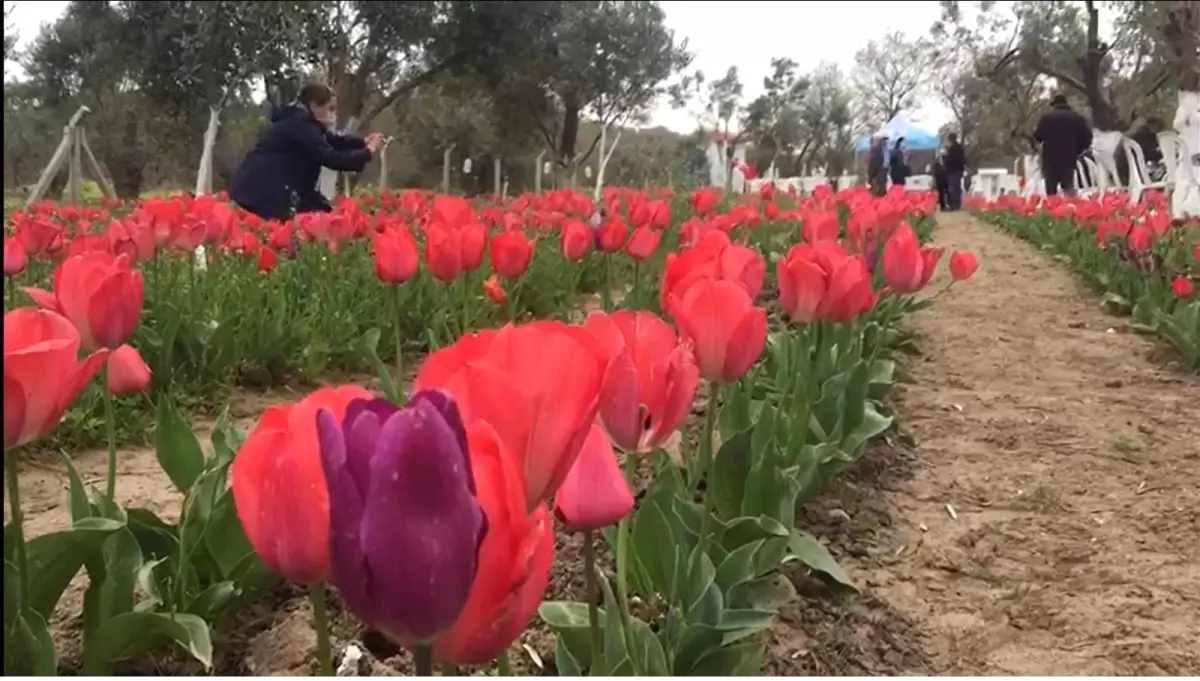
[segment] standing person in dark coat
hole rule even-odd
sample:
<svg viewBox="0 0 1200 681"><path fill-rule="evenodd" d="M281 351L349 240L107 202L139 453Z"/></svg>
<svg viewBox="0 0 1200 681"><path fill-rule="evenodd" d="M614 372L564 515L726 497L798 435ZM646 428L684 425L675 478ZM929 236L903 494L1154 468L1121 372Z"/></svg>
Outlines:
<svg viewBox="0 0 1200 681"><path fill-rule="evenodd" d="M932 168L932 174L937 194L939 208L944 211L949 210L947 177L943 162L943 156L940 152L935 158Z"/></svg>
<svg viewBox="0 0 1200 681"><path fill-rule="evenodd" d="M885 196L887 188L887 160L886 137L876 136L872 141L869 151L868 164L868 181L872 194L876 196Z"/></svg>
<svg viewBox="0 0 1200 681"><path fill-rule="evenodd" d="M1075 192L1074 176L1078 158L1091 147L1092 139L1092 129L1087 119L1071 108L1064 95L1058 94L1051 100L1051 110L1041 117L1033 134L1034 139L1041 144L1041 162L1047 195L1057 195L1059 191L1071 197Z"/></svg>
<svg viewBox="0 0 1200 681"><path fill-rule="evenodd" d="M314 83L303 87L297 102L273 111L270 125L236 171L230 189L230 198L244 209L264 219L286 220L298 213L332 211L329 201L319 192L317 185L322 167L344 172L361 172L382 145L381 135L374 134L365 139L328 132L328 123L335 118L336 100L329 86Z"/></svg>
<svg viewBox="0 0 1200 681"><path fill-rule="evenodd" d="M891 180L894 185L904 186L910 174L909 168L906 161L903 146L905 138L900 137L895 143L891 151L889 162L889 172Z"/></svg>
<svg viewBox="0 0 1200 681"><path fill-rule="evenodd" d="M945 154L944 166L947 184L947 200L950 212L961 209L964 178L967 172L967 161L964 147L959 141L956 133L949 133L947 137L948 145Z"/></svg>

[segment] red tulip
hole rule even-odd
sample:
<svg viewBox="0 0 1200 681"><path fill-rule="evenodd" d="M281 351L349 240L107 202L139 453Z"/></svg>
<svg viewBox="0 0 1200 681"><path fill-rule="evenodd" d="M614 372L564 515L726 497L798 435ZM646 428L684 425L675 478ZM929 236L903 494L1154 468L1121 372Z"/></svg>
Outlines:
<svg viewBox="0 0 1200 681"><path fill-rule="evenodd" d="M462 255L462 233L436 224L431 224L425 228L425 253L426 263L435 279L444 283L450 283L456 280L464 271Z"/></svg>
<svg viewBox="0 0 1200 681"><path fill-rule="evenodd" d="M135 394L145 391L150 386L152 374L150 369L138 351L133 347L127 344L121 346L109 354L107 361L107 388L110 393L116 396L123 396Z"/></svg>
<svg viewBox="0 0 1200 681"><path fill-rule="evenodd" d="M461 262L464 271L469 272L478 269L482 264L484 253L487 243L487 231L485 227L477 222L472 222L461 228L460 233Z"/></svg>
<svg viewBox="0 0 1200 681"><path fill-rule="evenodd" d="M668 254L660 291L660 306L663 311L669 311L669 301L672 296L682 299L690 285L698 280L712 278L737 282L747 291L753 300L761 292L766 270L765 262L755 249L731 243L727 235L715 229L704 234L696 244L679 255Z"/></svg>
<svg viewBox="0 0 1200 681"><path fill-rule="evenodd" d="M100 367L109 351L101 349L80 361L78 357L81 341L78 329L66 318L51 311L32 308L19 308L4 314L4 371L4 446L5 450L45 437L58 425L64 413Z"/></svg>
<svg viewBox="0 0 1200 681"><path fill-rule="evenodd" d="M592 245L594 238L592 231L582 222L578 220L568 220L562 225L561 249L564 256L568 261L578 262L587 254Z"/></svg>
<svg viewBox="0 0 1200 681"><path fill-rule="evenodd" d="M813 249L805 244L797 244L790 249L785 256L777 261L777 276L780 303L789 320L793 322L809 323L817 319L817 311L826 294L829 284L827 271L815 260Z"/></svg>
<svg viewBox="0 0 1200 681"><path fill-rule="evenodd" d="M720 190L713 188L697 189L691 196L691 203L694 213L699 216L704 216L714 211L720 199Z"/></svg>
<svg viewBox="0 0 1200 681"><path fill-rule="evenodd" d="M922 250L912 227L903 222L893 233L887 241L883 250L882 263L885 280L890 288L901 293L913 293L922 289L931 278L940 254L939 250L928 248Z"/></svg>
<svg viewBox="0 0 1200 681"><path fill-rule="evenodd" d="M693 343L701 376L707 380L722 383L731 383L740 379L759 358L765 345L767 330L766 310L755 306L750 296L742 286L728 281L709 279L702 279L689 286L682 298L676 298L670 303L682 336Z"/></svg>
<svg viewBox="0 0 1200 681"><path fill-rule="evenodd" d="M597 425L593 425L578 458L555 496L554 513L571 531L583 531L594 530L613 525L629 514L634 509L634 498L606 433Z"/></svg>
<svg viewBox="0 0 1200 681"><path fill-rule="evenodd" d="M232 465L231 482L237 512L250 543L269 568L290 581L307 584L327 581L330 575L330 523L329 496L321 460L316 421L317 411L325 409L340 423L351 400L372 398L370 393L358 385L320 388L297 403L277 405L267 409L237 454Z"/></svg>
<svg viewBox="0 0 1200 681"><path fill-rule="evenodd" d="M649 452L660 446L683 424L690 412L699 381L699 373L691 347L679 340L671 326L660 318L648 312L621 311L613 314L593 313L585 323L585 329L595 338L599 352L608 360L600 406L600 418L615 444L627 452Z"/></svg>
<svg viewBox="0 0 1200 681"><path fill-rule="evenodd" d="M873 288L872 277L860 256L847 256L835 265L829 275L829 287L823 300L817 311L818 318L838 323L844 323L871 309L877 300L877 296Z"/></svg>
<svg viewBox="0 0 1200 681"><path fill-rule="evenodd" d="M661 233L647 226L643 226L634 231L626 247L627 254L636 261L644 261L652 257L657 250L661 239Z"/></svg>
<svg viewBox="0 0 1200 681"><path fill-rule="evenodd" d="M402 284L412 279L419 269L419 256L416 242L411 233L405 228L401 227L374 234L373 238L375 271L380 281L386 284Z"/></svg>
<svg viewBox="0 0 1200 681"><path fill-rule="evenodd" d="M274 250L265 246L260 246L257 250L257 268L261 274L268 274L272 272L278 264L278 255Z"/></svg>
<svg viewBox="0 0 1200 681"><path fill-rule="evenodd" d="M600 229L597 244L599 250L604 253L616 253L624 247L629 234L629 228L621 218L615 216L609 218Z"/></svg>
<svg viewBox="0 0 1200 681"><path fill-rule="evenodd" d="M33 288L24 289L39 306L59 312L73 323L79 330L84 349L108 348L114 349L125 343L133 333L142 311L144 292L144 284L141 272L131 267L128 257L124 255L117 256L105 251L90 251L82 254L70 256L59 265L54 274L53 293Z"/></svg>
<svg viewBox="0 0 1200 681"><path fill-rule="evenodd" d="M454 396L466 423L483 420L494 427L526 477L528 509L535 509L540 502L551 498L574 463L597 413L605 365L591 337L581 328L554 322L535 322L462 336L455 344L431 354L420 368L413 390L442 389Z"/></svg>
<svg viewBox="0 0 1200 681"><path fill-rule="evenodd" d="M949 261L949 266L952 277L955 281L963 281L971 278L978 268L978 262L976 256L969 252L962 252L956 251L951 254Z"/></svg>
<svg viewBox="0 0 1200 681"><path fill-rule="evenodd" d="M492 275L485 280L482 285L484 293L489 300L498 305L503 305L507 298L506 292L498 280L497 275Z"/></svg>
<svg viewBox="0 0 1200 681"><path fill-rule="evenodd" d="M25 250L17 239L5 237L3 240L3 268L4 276L14 276L25 270L28 261L28 257Z"/></svg>
<svg viewBox="0 0 1200 681"><path fill-rule="evenodd" d="M487 517L487 532L478 552L479 569L464 608L451 628L434 640L434 655L437 660L454 664L482 664L494 659L511 645L525 628L541 603L548 584L554 549L554 531L545 503L537 504L532 513L527 513L525 482L516 462L494 429L484 421L474 421L465 426L478 501Z"/></svg>
<svg viewBox="0 0 1200 681"><path fill-rule="evenodd" d="M1171 282L1171 289L1176 298L1180 300L1186 299L1192 296L1194 292L1194 287L1192 281L1186 276L1178 276Z"/></svg>
<svg viewBox="0 0 1200 681"><path fill-rule="evenodd" d="M533 253L534 242L526 237L523 231L517 230L508 230L492 238L489 248L489 255L492 266L496 273L507 280L517 280L524 274L529 266Z"/></svg>

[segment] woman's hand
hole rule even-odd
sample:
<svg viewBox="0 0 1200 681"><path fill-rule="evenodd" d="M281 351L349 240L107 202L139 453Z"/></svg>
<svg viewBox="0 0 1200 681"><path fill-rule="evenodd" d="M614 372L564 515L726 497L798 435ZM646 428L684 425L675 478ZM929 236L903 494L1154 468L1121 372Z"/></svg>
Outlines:
<svg viewBox="0 0 1200 681"><path fill-rule="evenodd" d="M383 145L383 136L379 133L373 133L366 138L365 143L366 148L373 154L377 154Z"/></svg>

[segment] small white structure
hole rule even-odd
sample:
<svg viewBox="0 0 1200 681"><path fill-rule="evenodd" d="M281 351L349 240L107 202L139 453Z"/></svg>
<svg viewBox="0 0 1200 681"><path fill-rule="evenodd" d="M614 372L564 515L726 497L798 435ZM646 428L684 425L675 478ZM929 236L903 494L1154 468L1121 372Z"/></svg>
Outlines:
<svg viewBox="0 0 1200 681"><path fill-rule="evenodd" d="M709 142L706 155L708 163L711 186L723 188L727 186L727 180L731 180L728 185L731 191L738 193L745 191L747 184L744 176L737 166L745 163L747 146L744 142L738 142L736 135L728 133L714 132L709 135ZM733 144L732 157L732 170L730 166L729 146ZM727 176L728 172L732 172L732 179Z"/></svg>
<svg viewBox="0 0 1200 681"><path fill-rule="evenodd" d="M1173 147L1174 154L1170 156L1164 147L1164 160L1167 164L1175 166L1174 187L1171 193L1171 211L1174 218L1183 218L1189 216L1200 216L1200 92L1181 91L1173 127L1178 136L1177 140Z"/></svg>

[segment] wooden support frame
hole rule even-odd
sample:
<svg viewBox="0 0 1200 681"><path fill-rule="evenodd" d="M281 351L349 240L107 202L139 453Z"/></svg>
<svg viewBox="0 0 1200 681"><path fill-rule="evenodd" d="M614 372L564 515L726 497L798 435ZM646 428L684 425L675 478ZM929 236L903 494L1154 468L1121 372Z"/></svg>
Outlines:
<svg viewBox="0 0 1200 681"><path fill-rule="evenodd" d="M103 195L109 198L115 198L115 190L111 181L107 178L95 156L88 145L85 130L80 124L83 117L91 111L87 106L81 106L72 116L63 130L63 138L27 199L26 206L42 199L55 178L66 164L68 172L68 194L70 202L78 204L83 202L83 169L85 164L99 186Z"/></svg>

